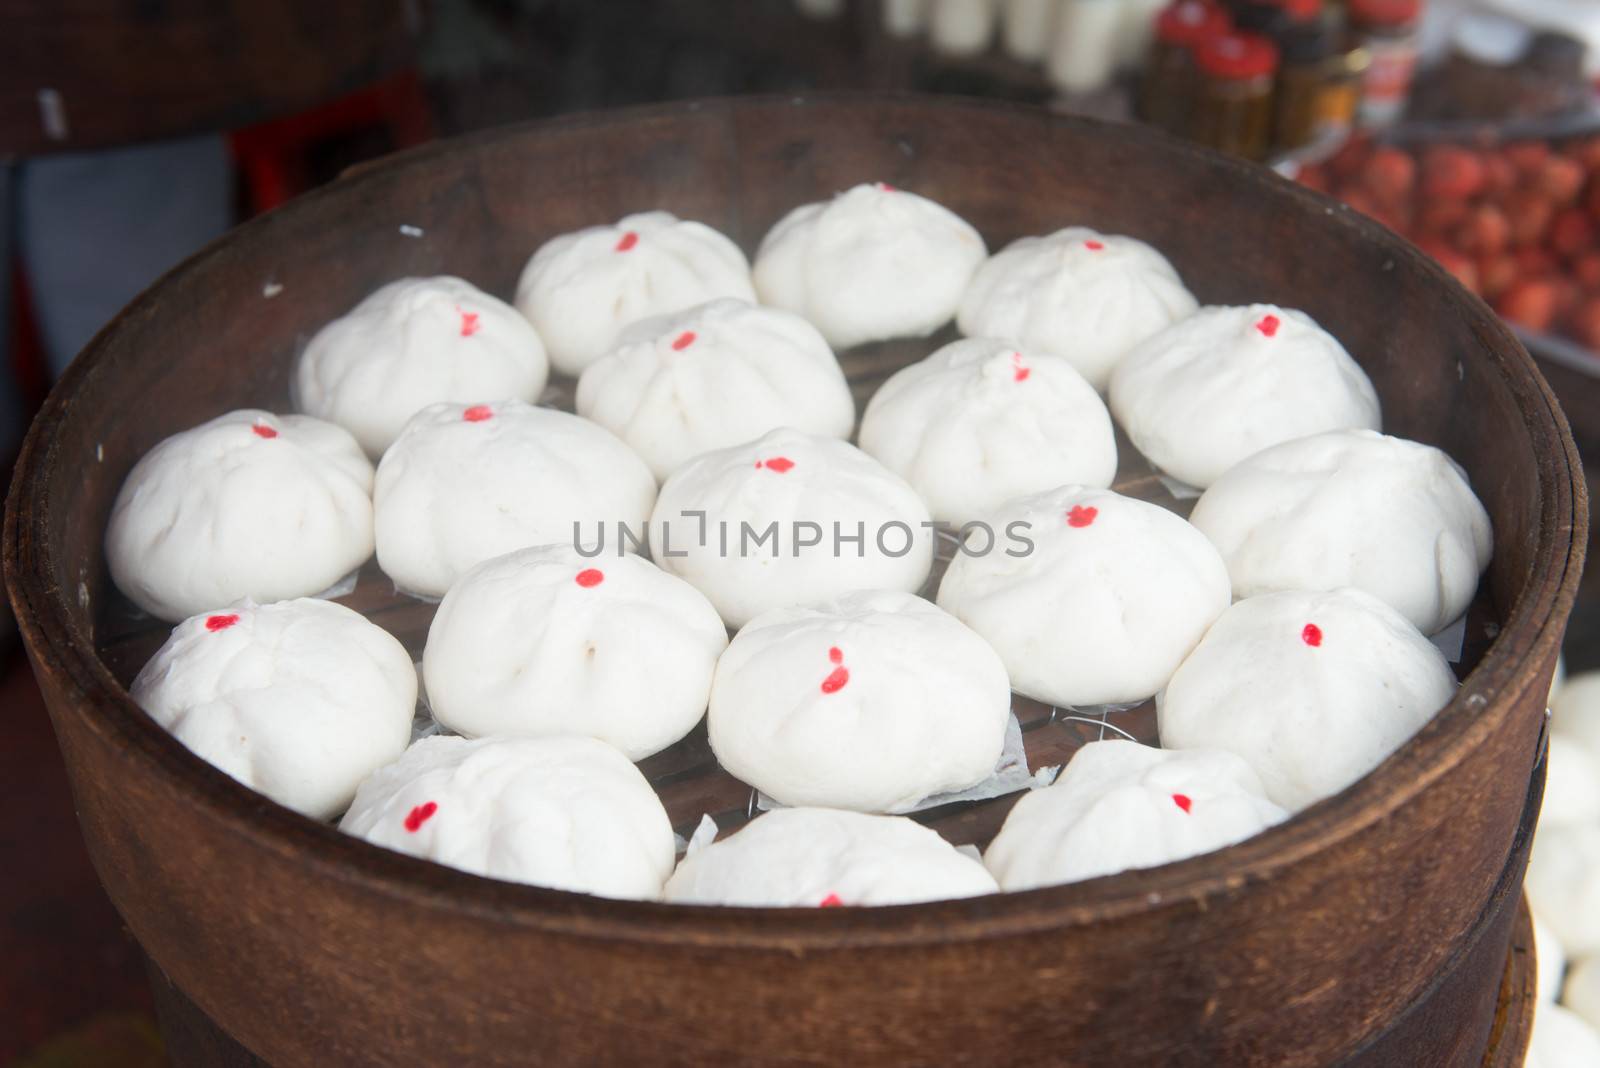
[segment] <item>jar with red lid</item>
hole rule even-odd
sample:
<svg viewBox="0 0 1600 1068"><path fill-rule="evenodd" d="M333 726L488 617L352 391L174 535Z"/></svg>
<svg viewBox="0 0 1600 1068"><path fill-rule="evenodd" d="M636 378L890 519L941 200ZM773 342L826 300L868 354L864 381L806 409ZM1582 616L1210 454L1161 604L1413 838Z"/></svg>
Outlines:
<svg viewBox="0 0 1600 1068"><path fill-rule="evenodd" d="M1324 0L1230 0L1228 5L1235 28L1241 31L1262 34L1272 39L1281 49L1284 45L1284 35L1320 17L1324 11Z"/></svg>
<svg viewBox="0 0 1600 1068"><path fill-rule="evenodd" d="M1211 37L1196 46L1195 62L1201 77L1200 90L1191 119L1190 136L1203 144L1250 159L1264 159L1271 143L1273 120L1273 87L1279 64L1279 51L1272 41L1262 35L1236 32Z"/></svg>
<svg viewBox="0 0 1600 1068"><path fill-rule="evenodd" d="M1423 0L1349 0L1348 10L1352 32L1370 60L1363 82L1359 121L1366 126L1390 125L1404 113L1417 65L1418 53L1418 30Z"/></svg>
<svg viewBox="0 0 1600 1068"><path fill-rule="evenodd" d="M1318 4L1309 16L1298 19L1281 30L1275 40L1280 50L1280 65L1274 100L1273 146L1279 150L1294 150L1310 144L1319 134L1318 116L1324 96L1329 89L1332 62L1338 51L1343 28L1335 12Z"/></svg>
<svg viewBox="0 0 1600 1068"><path fill-rule="evenodd" d="M1327 60L1336 53L1342 30L1341 11L1319 0L1228 0L1236 30L1269 37L1279 50L1280 64L1274 92L1273 148L1277 150L1292 150L1312 142L1316 132L1315 115L1318 101L1328 79Z"/></svg>
<svg viewBox="0 0 1600 1068"><path fill-rule="evenodd" d="M1148 60L1140 87L1137 110L1139 117L1150 124L1174 134L1186 134L1191 126L1190 115L1200 87L1193 51L1201 41L1230 32L1231 25L1227 12L1208 0L1175 0L1157 16Z"/></svg>

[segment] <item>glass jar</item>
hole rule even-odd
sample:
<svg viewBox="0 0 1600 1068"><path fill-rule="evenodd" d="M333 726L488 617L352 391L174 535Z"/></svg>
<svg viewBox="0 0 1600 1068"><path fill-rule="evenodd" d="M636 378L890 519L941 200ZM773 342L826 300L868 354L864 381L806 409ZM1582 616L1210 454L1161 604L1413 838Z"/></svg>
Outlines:
<svg viewBox="0 0 1600 1068"><path fill-rule="evenodd" d="M1191 119L1190 136L1203 144L1249 159L1262 160L1271 146L1274 84L1279 64L1279 51L1272 41L1264 36L1245 33L1230 33L1206 39L1195 50L1195 62L1201 76L1200 91Z"/></svg>
<svg viewBox="0 0 1600 1068"><path fill-rule="evenodd" d="M1199 91L1199 78L1194 59L1194 49L1202 40L1230 32L1230 23L1226 12L1204 0L1178 0L1166 7L1157 17L1152 43L1140 87L1137 112L1143 121L1173 134L1187 135L1190 127L1190 114Z"/></svg>
<svg viewBox="0 0 1600 1068"><path fill-rule="evenodd" d="M1338 51L1340 28L1333 11L1318 11L1314 16L1285 27L1277 39L1281 57L1274 104L1273 140L1275 149L1286 150L1301 148L1319 137L1318 117L1320 101L1328 81L1329 63Z"/></svg>
<svg viewBox="0 0 1600 1068"><path fill-rule="evenodd" d="M1355 127L1365 79L1370 63L1370 56L1364 48L1349 42L1347 37L1334 54L1327 60L1321 89L1317 96L1314 123L1317 138L1334 139L1342 135L1348 135Z"/></svg>
<svg viewBox="0 0 1600 1068"><path fill-rule="evenodd" d="M1352 33L1371 60L1364 79L1359 113L1361 124L1371 127L1389 125L1399 119L1405 110L1417 64L1418 53L1417 34L1422 0L1349 0L1349 11Z"/></svg>
<svg viewBox="0 0 1600 1068"><path fill-rule="evenodd" d="M1259 33L1270 38L1282 48L1285 34L1321 16L1324 9L1323 0L1230 0L1229 6L1235 28L1245 32Z"/></svg>

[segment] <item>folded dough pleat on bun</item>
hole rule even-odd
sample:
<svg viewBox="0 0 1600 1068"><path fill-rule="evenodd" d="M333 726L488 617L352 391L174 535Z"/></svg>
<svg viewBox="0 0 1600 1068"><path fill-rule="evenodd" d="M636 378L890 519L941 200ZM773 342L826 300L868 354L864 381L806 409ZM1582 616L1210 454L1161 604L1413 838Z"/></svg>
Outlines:
<svg viewBox="0 0 1600 1068"><path fill-rule="evenodd" d="M377 289L345 315L327 324L314 336L298 360L295 379L297 407L349 430L371 457L379 457L417 411L434 403L476 403L515 399L535 402L548 380L548 360L538 333L514 308L456 277L404 278Z"/></svg>
<svg viewBox="0 0 1600 1068"><path fill-rule="evenodd" d="M624 328L639 320L675 312L725 296L755 302L748 261L736 244L713 228L660 210L626 216L613 225L592 227L554 237L539 248L527 263L518 283L514 304L539 332L554 367L566 375L577 375L611 348Z"/></svg>
<svg viewBox="0 0 1600 1068"><path fill-rule="evenodd" d="M1425 633L1436 633L1466 612L1492 552L1491 521L1460 467L1437 448L1365 430L1339 430L1293 440L1260 451L1230 468L1204 492L1189 518L1216 546L1226 561L1236 599L1283 590L1328 590L1349 586L1363 589L1389 604Z"/></svg>
<svg viewBox="0 0 1600 1068"><path fill-rule="evenodd" d="M1066 359L1019 349L1008 342L986 338L958 340L894 374L875 392L865 411L859 437L861 448L911 484L927 503L935 520L959 525L997 508L1007 500L1063 485L1110 486L1116 473L1117 455L1112 421L1100 397Z"/></svg>
<svg viewBox="0 0 1600 1068"><path fill-rule="evenodd" d="M362 783L340 829L377 845L487 877L615 898L656 899L674 866L674 837L665 809L639 770L618 751L597 739L580 737L466 739L450 735L425 738Z"/></svg>
<svg viewBox="0 0 1600 1068"><path fill-rule="evenodd" d="M605 428L569 413L513 401L493 404L431 406L416 415L380 461L374 491L376 547L379 565L402 591L439 598L466 570L483 561L528 546L550 544L613 546L621 542L617 523L637 533L641 542L657 486L646 464Z"/></svg>
<svg viewBox="0 0 1600 1068"><path fill-rule="evenodd" d="M805 434L786 428L734 447L702 454L681 466L662 487L650 523L651 555L663 569L687 580L709 598L730 627L740 627L755 616L775 608L822 601L858 589L918 590L926 580L933 562L933 538L928 508L904 480L852 445L838 439Z"/></svg>
<svg viewBox="0 0 1600 1068"><path fill-rule="evenodd" d="M682 860L664 888L664 900L675 903L759 907L821 907L887 905L978 896L998 890L994 880L980 862L960 852L935 832L905 817L873 815L827 808L793 808L768 812L726 838L692 852Z"/></svg>
<svg viewBox="0 0 1600 1068"><path fill-rule="evenodd" d="M954 318L963 293L987 251L979 232L951 211L922 196L881 183L863 183L824 201L796 207L779 220L762 240L752 273L762 303L803 315L837 349L899 337L921 337L932 333Z"/></svg>
<svg viewBox="0 0 1600 1068"><path fill-rule="evenodd" d="M1104 390L1116 363L1137 345L1193 313L1198 305L1170 263L1156 249L1134 238L1103 233L1075 225L1044 236L1021 238L994 255L978 269L960 302L958 325L964 336L1002 338L1025 349L1068 359L1097 390Z"/></svg>
<svg viewBox="0 0 1600 1068"><path fill-rule="evenodd" d="M1288 813L1265 797L1260 780L1243 759L1223 750L1166 750L1121 740L1090 742L1075 753L1052 786L1027 792L1014 806L983 859L1004 890L1012 891L1082 880L1133 869L1153 867L1210 852L1249 838L1288 817Z"/></svg>
<svg viewBox="0 0 1600 1068"><path fill-rule="evenodd" d="M248 598L263 603L322 593L364 563L373 552L373 467L353 437L340 427L309 417L248 409L234 411L164 439L137 462L127 476L113 505L104 546L113 583L134 603L160 620L176 621Z"/></svg>
<svg viewBox="0 0 1600 1068"><path fill-rule="evenodd" d="M740 444L784 426L819 435L848 439L854 424L855 409L849 386L833 352L817 330L797 315L728 298L633 324L625 330L617 345L583 372L576 394L577 412L612 431L644 457L658 479L664 479L686 461L702 453Z"/></svg>
<svg viewBox="0 0 1600 1068"><path fill-rule="evenodd" d="M135 702L193 752L250 788L314 819L330 819L346 809L364 777L401 755L410 739L417 694L417 678L410 655L394 637L356 612L327 600L298 599L261 606L248 601L185 619L138 675L129 691Z"/></svg>
<svg viewBox="0 0 1600 1068"><path fill-rule="evenodd" d="M425 684L433 714L442 725L468 736L581 734L601 738L636 761L660 750L692 731L706 709L715 663L727 644L726 630L712 605L693 587L636 555L608 553L588 559L566 544L518 550L475 566L450 587L431 623L423 658Z"/></svg>
<svg viewBox="0 0 1600 1068"><path fill-rule="evenodd" d="M1161 507L1107 490L1068 486L1009 502L984 518L997 540L986 552L958 551L937 591L939 604L982 635L1002 657L1016 692L1059 706L1088 706L1139 702L1158 692L1231 600L1224 562L1204 536L1177 515Z"/></svg>
<svg viewBox="0 0 1600 1068"><path fill-rule="evenodd" d="M1457 683L1442 653L1403 616L1371 595L1355 588L1323 592L1283 592L1243 599L1224 612L1177 671L1156 703L1161 744L1170 748L1224 749L1242 755L1258 774L1271 800L1294 812L1337 793L1372 770L1427 723L1453 696Z"/></svg>
<svg viewBox="0 0 1600 1068"><path fill-rule="evenodd" d="M989 777L1001 757L1010 710L1010 691L1003 663L983 639L946 612L907 592L859 591L813 606L775 609L752 620L734 638L718 664L708 711L709 739L718 760L730 773L786 806L814 805L868 812L905 812L928 796L965 789Z"/></svg>
<svg viewBox="0 0 1600 1068"><path fill-rule="evenodd" d="M1380 403L1369 378L1339 341L1303 312L1270 305L1206 307L1142 344L1122 360L1110 382L1110 409L1138 450L1163 471L1196 487L1207 487L1235 464L1272 445L1334 429L1381 429Z"/></svg>

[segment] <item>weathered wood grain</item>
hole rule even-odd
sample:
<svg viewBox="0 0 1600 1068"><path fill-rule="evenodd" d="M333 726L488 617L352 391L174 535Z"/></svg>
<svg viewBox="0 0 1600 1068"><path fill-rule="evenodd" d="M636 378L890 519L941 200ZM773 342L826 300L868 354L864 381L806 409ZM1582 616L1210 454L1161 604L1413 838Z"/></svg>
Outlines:
<svg viewBox="0 0 1600 1068"><path fill-rule="evenodd" d="M1035 110L886 95L703 102L518 127L425 148L371 168L245 226L172 273L113 322L65 377L31 434L9 501L3 554L9 588L71 772L83 831L108 892L162 972L221 1028L271 1064L749 1063L1243 1065L1458 1064L1481 1058L1510 926L1492 921L1520 874L1519 835L1541 736L1545 693L1581 567L1587 508L1574 445L1549 391L1503 325L1424 256L1375 224L1261 171L1137 129L1056 118ZM878 910L731 910L614 902L485 880L372 847L272 804L195 759L131 705L121 685L159 636L119 616L99 547L111 499L132 461L163 436L240 404L283 408L291 360L312 331L380 283L407 274L454 272L505 296L530 251L551 234L655 206L722 227L749 249L782 211L870 177L942 200L980 228L991 243L1082 221L1160 246L1206 302L1273 301L1305 309L1341 338L1378 385L1390 431L1443 446L1466 467L1495 522L1498 549L1479 602L1469 671L1453 704L1367 779L1255 840L1184 863L1016 895ZM675 812L738 802L737 785L700 777L692 737L657 775L685 785ZM415 645L427 612L388 601L369 581L354 597ZM1002 801L933 819L952 838L983 841L1004 812ZM850 356L863 386L926 349L901 345ZM1147 473L1127 469L1124 485L1156 493Z"/></svg>

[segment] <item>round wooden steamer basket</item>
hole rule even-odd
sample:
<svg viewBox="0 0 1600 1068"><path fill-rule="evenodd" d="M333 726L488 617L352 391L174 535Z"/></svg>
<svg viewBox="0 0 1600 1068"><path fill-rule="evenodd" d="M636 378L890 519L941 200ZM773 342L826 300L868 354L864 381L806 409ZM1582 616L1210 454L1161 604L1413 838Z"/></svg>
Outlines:
<svg viewBox="0 0 1600 1068"><path fill-rule="evenodd" d="M385 161L241 228L170 274L107 328L69 371L31 433L10 499L5 530L6 577L73 781L83 831L104 884L132 931L176 987L247 1049L275 1064L728 1063L732 1062L1201 1064L1462 1063L1482 1055L1491 1020L1419 1014L1469 955L1486 961L1490 1007L1504 969L1530 793L1548 683L1580 569L1586 509L1576 453L1553 399L1522 349L1486 308L1388 231L1265 172L1135 129L1068 120L1018 108L894 97L828 97L686 104L495 131ZM387 279L449 271L508 296L530 250L557 233L656 206L718 226L750 249L787 209L871 178L926 193L975 223L992 245L1075 222L1137 236L1165 251L1203 302L1272 301L1304 309L1339 336L1375 380L1390 432L1440 445L1466 466L1496 525L1496 554L1485 584L1496 636L1447 710L1368 778L1286 824L1229 850L1166 867L1014 895L872 910L721 910L611 901L484 880L369 846L272 804L195 759L134 707L98 647L112 593L101 554L101 534L118 485L135 459L161 438L235 406L285 406L292 357L311 332ZM862 397L885 373L927 351L926 342L849 354Z"/></svg>

